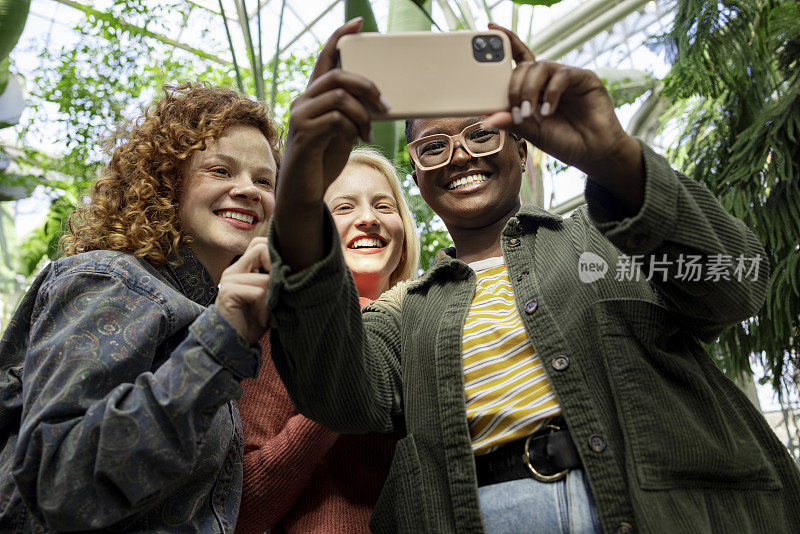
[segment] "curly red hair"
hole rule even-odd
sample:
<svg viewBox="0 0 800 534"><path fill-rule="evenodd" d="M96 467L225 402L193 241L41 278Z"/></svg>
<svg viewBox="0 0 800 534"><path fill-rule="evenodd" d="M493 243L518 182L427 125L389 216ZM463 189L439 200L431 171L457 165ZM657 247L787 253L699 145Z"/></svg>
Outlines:
<svg viewBox="0 0 800 534"><path fill-rule="evenodd" d="M69 218L69 232L61 239L61 246L66 256L93 250L110 250L121 251L143 258L156 265L163 265L187 237L181 233L178 214L184 166L194 152L206 149L207 145L232 125L245 125L257 127L269 142L276 162L280 161L280 131L270 118L263 103L255 102L229 89L202 83L164 86L165 96L150 105L123 143L113 150L110 161L92 188L89 203L76 209Z"/></svg>

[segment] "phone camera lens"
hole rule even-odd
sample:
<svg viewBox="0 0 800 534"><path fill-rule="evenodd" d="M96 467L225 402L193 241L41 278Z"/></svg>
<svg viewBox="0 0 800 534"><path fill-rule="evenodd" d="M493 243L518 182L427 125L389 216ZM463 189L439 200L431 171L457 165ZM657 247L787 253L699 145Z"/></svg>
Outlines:
<svg viewBox="0 0 800 534"><path fill-rule="evenodd" d="M473 46L476 50L480 51L485 49L487 46L486 38L485 40L483 37L476 37L473 41Z"/></svg>
<svg viewBox="0 0 800 534"><path fill-rule="evenodd" d="M501 50L503 46L502 41L500 37L495 36L490 38L489 42L489 46L494 50Z"/></svg>

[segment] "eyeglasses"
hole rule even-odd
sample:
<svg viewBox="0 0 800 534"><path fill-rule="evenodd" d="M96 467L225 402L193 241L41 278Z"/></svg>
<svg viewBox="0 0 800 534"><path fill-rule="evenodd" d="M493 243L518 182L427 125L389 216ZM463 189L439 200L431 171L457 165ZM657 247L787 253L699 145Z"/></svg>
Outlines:
<svg viewBox="0 0 800 534"><path fill-rule="evenodd" d="M455 142L458 141L465 151L472 157L483 157L499 152L503 146L506 131L485 126L480 122L468 126L458 134L452 136L441 133L423 137L408 144L407 148L411 158L418 169L426 171L442 167L450 163L455 147Z"/></svg>

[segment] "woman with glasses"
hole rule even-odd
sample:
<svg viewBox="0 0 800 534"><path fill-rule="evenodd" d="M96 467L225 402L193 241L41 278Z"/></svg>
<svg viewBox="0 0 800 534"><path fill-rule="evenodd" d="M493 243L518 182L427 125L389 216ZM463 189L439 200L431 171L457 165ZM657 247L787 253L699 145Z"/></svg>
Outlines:
<svg viewBox="0 0 800 534"><path fill-rule="evenodd" d="M393 290L359 314L354 287L348 280L330 217L322 200L357 137L369 138L369 114L386 110L373 84L336 69L336 40L360 27L355 20L337 31L320 54L308 91L294 102L281 174L271 246L273 269L270 304L281 335L272 339L272 358L300 412L336 431L405 430L370 526L377 532L791 532L800 521L800 472L746 395L720 373L700 343L713 341L723 328L749 317L762 304L767 280L761 246L746 225L727 214L707 190L669 167L666 161L624 133L602 82L591 72L535 59L516 35L507 31L517 65L508 89L512 109L486 117L419 119L406 124L408 146L421 196L446 225L454 243L422 277ZM587 174L586 204L567 219L518 201L526 144L507 130ZM695 257L716 267L699 278L686 276L686 260Z"/></svg>

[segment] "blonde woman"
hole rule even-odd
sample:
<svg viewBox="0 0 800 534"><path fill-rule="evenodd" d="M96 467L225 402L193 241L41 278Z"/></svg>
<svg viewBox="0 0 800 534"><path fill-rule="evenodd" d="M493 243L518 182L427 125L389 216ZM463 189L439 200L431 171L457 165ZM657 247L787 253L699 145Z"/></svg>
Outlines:
<svg viewBox="0 0 800 534"><path fill-rule="evenodd" d="M237 532L262 532L267 529L283 532L368 532L368 521L388 472L397 438L394 434L337 435L295 412L269 355L269 339L262 340L264 362L258 380L244 382L245 392L239 404L244 430L245 445L243 494ZM344 170L327 190L325 200L336 226L346 264L351 272L363 307L399 282L415 276L419 257L419 239L392 164L376 150L361 148L352 152Z"/></svg>

